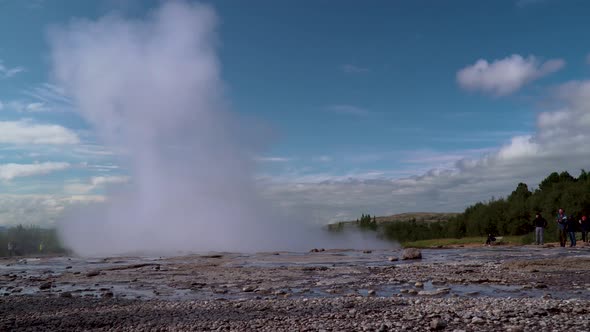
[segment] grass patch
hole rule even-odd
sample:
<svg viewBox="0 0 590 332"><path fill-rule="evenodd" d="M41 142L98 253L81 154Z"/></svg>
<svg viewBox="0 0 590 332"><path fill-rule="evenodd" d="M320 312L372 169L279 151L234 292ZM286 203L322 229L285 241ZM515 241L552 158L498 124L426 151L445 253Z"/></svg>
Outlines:
<svg viewBox="0 0 590 332"><path fill-rule="evenodd" d="M463 238L449 238L437 239L423 240L407 242L403 242L400 244L404 247L423 248L428 248L444 246L467 245L481 245L485 244L487 237L465 237ZM513 244L518 245L523 244L523 236L504 236L497 240L498 244Z"/></svg>

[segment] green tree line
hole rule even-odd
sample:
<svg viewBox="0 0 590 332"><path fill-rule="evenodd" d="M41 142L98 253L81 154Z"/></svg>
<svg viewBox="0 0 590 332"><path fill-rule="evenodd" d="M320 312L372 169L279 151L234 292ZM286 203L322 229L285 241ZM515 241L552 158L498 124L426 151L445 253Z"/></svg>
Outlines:
<svg viewBox="0 0 590 332"><path fill-rule="evenodd" d="M371 230L377 230L378 226L377 225L376 218L374 215L372 218L370 214L364 215L366 214L362 214L361 218L356 220L357 225L362 229Z"/></svg>
<svg viewBox="0 0 590 332"><path fill-rule="evenodd" d="M13 254L17 256L59 253L65 253L66 251L62 246L59 240L55 229L48 229L35 226L27 226L19 225L0 230L0 256L9 256L8 244L11 243L13 250Z"/></svg>
<svg viewBox="0 0 590 332"><path fill-rule="evenodd" d="M479 202L466 208L464 212L446 221L423 223L412 220L408 222L393 222L380 225L378 230L383 237L399 241L412 241L442 238L459 238L469 236L485 236L490 233L496 235L522 235L529 234L533 229L532 221L536 213L540 213L548 222L548 228L546 234L547 240L553 241L557 240L557 226L554 220L558 209L563 208L568 216L573 214L576 218L590 214L590 174L583 169L578 177L574 177L566 171L560 173L554 172L545 178L533 192L525 183L519 183L509 196L505 198L493 199L487 202Z"/></svg>

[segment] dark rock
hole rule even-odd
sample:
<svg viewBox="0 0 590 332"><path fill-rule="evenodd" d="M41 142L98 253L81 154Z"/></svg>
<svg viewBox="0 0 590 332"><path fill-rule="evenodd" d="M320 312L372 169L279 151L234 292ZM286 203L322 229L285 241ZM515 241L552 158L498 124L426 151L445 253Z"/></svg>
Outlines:
<svg viewBox="0 0 590 332"><path fill-rule="evenodd" d="M72 298L72 293L70 292L65 291L67 292L62 292L60 295L60 297L67 298Z"/></svg>
<svg viewBox="0 0 590 332"><path fill-rule="evenodd" d="M433 319L430 323L430 328L433 330L440 330L444 329L447 325L448 324L444 321L440 319L436 318L437 319Z"/></svg>
<svg viewBox="0 0 590 332"><path fill-rule="evenodd" d="M212 254L214 255L208 255L202 257L204 258L223 258L223 255L219 254Z"/></svg>
<svg viewBox="0 0 590 332"><path fill-rule="evenodd" d="M86 277L92 277L100 275L100 271L94 270L96 271L89 271L87 274L86 272Z"/></svg>
<svg viewBox="0 0 590 332"><path fill-rule="evenodd" d="M52 286L52 282L44 282L46 283L42 283L39 287L40 290L46 290L51 288Z"/></svg>

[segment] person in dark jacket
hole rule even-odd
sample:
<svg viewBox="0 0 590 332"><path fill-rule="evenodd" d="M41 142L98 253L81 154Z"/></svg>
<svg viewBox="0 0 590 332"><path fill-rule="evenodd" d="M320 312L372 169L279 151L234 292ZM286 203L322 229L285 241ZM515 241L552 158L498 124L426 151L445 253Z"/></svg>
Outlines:
<svg viewBox="0 0 590 332"><path fill-rule="evenodd" d="M488 234L488 236L486 240L486 245L492 245L496 240L496 239L492 234Z"/></svg>
<svg viewBox="0 0 590 332"><path fill-rule="evenodd" d="M544 243L544 230L547 226L547 221L542 217L540 213L536 213L533 223L535 227L535 234L536 244L539 245L543 245Z"/></svg>
<svg viewBox="0 0 590 332"><path fill-rule="evenodd" d="M586 243L588 243L588 232L590 228L590 220L587 219L586 215L583 215L579 221L579 223L582 235L582 241Z"/></svg>
<svg viewBox="0 0 590 332"><path fill-rule="evenodd" d="M570 247L575 247L576 245L576 234L575 234L577 226L577 223L573 215L569 215L571 216L567 219L566 229L570 240Z"/></svg>
<svg viewBox="0 0 590 332"><path fill-rule="evenodd" d="M557 214L556 220L558 228L560 244L561 247L565 247L566 239L566 227L568 218L567 217L564 210L560 208L558 211L558 216Z"/></svg>

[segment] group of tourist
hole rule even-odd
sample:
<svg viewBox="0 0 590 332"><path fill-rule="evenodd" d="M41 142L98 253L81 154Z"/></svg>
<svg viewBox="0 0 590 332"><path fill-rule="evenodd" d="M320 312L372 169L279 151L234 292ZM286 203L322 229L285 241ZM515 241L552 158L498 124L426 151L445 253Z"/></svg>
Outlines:
<svg viewBox="0 0 590 332"><path fill-rule="evenodd" d="M564 210L560 208L555 219L557 226L560 244L561 247L565 247L568 236L570 241L570 247L576 247L576 232L580 231L582 236L582 241L588 243L588 232L590 229L590 221L585 214L578 218L573 215L567 216ZM540 213L537 213L533 222L535 229L536 245L544 245L544 230L548 225L546 220L542 217Z"/></svg>

